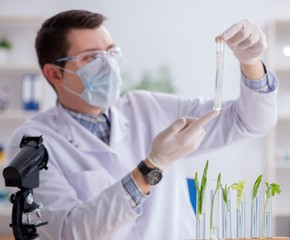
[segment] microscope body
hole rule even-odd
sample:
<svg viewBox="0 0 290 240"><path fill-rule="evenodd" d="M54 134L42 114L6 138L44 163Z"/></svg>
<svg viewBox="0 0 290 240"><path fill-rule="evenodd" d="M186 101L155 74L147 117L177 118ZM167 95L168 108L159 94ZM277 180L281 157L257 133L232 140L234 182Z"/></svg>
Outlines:
<svg viewBox="0 0 290 240"><path fill-rule="evenodd" d="M12 221L11 225L15 239L17 240L30 239L34 239L38 237L36 227L47 224L47 221L36 220L31 220L30 213L35 212L38 218L40 218L40 204L34 201L33 196L33 189L39 187L39 171L43 168L47 170L48 154L45 148L42 144L43 140L42 136L36 137L28 137L24 136L21 141L20 145L20 149L13 158L10 164L3 170L3 174L5 181L5 185L8 187L17 187L21 190L11 195L10 200L13 205L12 212ZM23 215L26 215L26 221L22 220L24 219Z"/></svg>

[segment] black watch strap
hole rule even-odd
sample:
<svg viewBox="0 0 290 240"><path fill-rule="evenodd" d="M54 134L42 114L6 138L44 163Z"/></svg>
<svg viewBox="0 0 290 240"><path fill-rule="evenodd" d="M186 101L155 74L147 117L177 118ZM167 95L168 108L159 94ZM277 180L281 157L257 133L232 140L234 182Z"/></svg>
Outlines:
<svg viewBox="0 0 290 240"><path fill-rule="evenodd" d="M162 171L160 169L156 168L152 168L148 167L144 161L142 161L138 164L137 168L141 173L143 175L146 182L151 185L155 185L160 182L160 181L162 178Z"/></svg>
<svg viewBox="0 0 290 240"><path fill-rule="evenodd" d="M155 168L152 168L148 167L144 161L141 161L138 165L137 167L139 170L143 175L147 175L150 171L154 169Z"/></svg>

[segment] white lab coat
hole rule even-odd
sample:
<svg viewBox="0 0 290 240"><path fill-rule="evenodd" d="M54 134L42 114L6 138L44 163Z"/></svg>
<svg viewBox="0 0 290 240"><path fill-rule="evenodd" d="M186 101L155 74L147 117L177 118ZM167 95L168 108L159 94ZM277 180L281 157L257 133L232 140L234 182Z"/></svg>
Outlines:
<svg viewBox="0 0 290 240"><path fill-rule="evenodd" d="M41 239L64 240L87 240L94 239L101 240L105 239L118 240L164 240L193 238L195 234L195 217L189 199L183 161L178 161L173 164L160 183L152 188L151 195L142 206L142 212L138 214L130 208L120 180L137 166L140 161L145 158L150 148L152 140L156 135L179 117L190 116L198 117L212 109L213 102L202 99L192 99L165 94L136 91L128 94L117 102L111 109L111 129L110 146L106 145L66 113L59 104L45 112L41 113L29 120L15 132L10 142L8 154L10 160L17 150L21 139L23 135L36 136L42 135L49 154L48 170L40 171L40 187L33 190L35 200L43 203L42 220L48 220L48 225L37 228ZM206 126L207 135L199 149L194 154L221 147L242 137L251 135L260 136L268 132L276 124L276 91L269 93L258 93L249 89L241 83L241 96L235 101L225 103L222 112L219 117ZM268 77L273 77L270 72Z"/></svg>

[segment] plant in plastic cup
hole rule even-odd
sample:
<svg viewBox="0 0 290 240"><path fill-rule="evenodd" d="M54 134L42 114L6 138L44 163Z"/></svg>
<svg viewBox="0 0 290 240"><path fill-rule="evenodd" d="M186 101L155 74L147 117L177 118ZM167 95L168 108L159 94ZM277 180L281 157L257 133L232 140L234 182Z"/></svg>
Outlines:
<svg viewBox="0 0 290 240"><path fill-rule="evenodd" d="M237 238L245 238L245 198L244 200L245 195L244 192L245 194L246 181L244 180L237 183L234 183L230 188L237 191Z"/></svg>
<svg viewBox="0 0 290 240"><path fill-rule="evenodd" d="M265 194L265 200L263 212L263 228L262 226L263 233L263 237L265 238L272 237L271 231L272 225L271 216L272 218L272 198L276 193L279 194L281 193L280 185L273 183L269 184L268 182L265 182L266 187Z"/></svg>
<svg viewBox="0 0 290 240"><path fill-rule="evenodd" d="M228 238L232 238L231 223L231 207L230 196L230 192L231 186L228 187L226 183L224 186L221 186L222 194L222 229L223 239Z"/></svg>
<svg viewBox="0 0 290 240"><path fill-rule="evenodd" d="M260 200L259 187L263 176L261 174L256 180L252 188L251 203L251 237L254 238L259 238L260 236Z"/></svg>
<svg viewBox="0 0 290 240"><path fill-rule="evenodd" d="M244 180L242 181L241 181L237 183L232 184L231 189L236 190L237 192L237 199L238 209L240 209L241 202L243 198L244 190L245 192L246 181Z"/></svg>
<svg viewBox="0 0 290 240"><path fill-rule="evenodd" d="M214 210L217 210L213 208L215 207L218 208L218 203L216 206L215 203L215 198L217 193L221 186L221 173L219 173L215 190L214 189L213 194L211 200L210 218L210 239L213 240L217 240L218 238L218 231L215 232L215 228L217 231L218 224L216 224L217 226L214 226L214 221L213 219L214 217L218 219L218 216L214 216Z"/></svg>
<svg viewBox="0 0 290 240"><path fill-rule="evenodd" d="M208 159L204 168L202 177L201 181L201 185L199 182L198 175L197 171L195 174L195 178L194 181L196 189L197 194L197 198L196 205L197 203L196 212L196 239L204 239L205 237L205 211L204 207L205 197L205 193L207 181L208 161Z"/></svg>

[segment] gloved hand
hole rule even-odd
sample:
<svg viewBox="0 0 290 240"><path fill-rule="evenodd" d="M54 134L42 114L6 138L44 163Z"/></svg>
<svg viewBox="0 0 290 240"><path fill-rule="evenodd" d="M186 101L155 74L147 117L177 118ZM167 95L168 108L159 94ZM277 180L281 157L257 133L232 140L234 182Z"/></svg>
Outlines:
<svg viewBox="0 0 290 240"><path fill-rule="evenodd" d="M223 33L219 36L217 38L221 37L228 45L232 49L234 54L241 63L247 65L251 65L256 63L267 46L267 42L266 37L263 31L256 25L248 20L243 20L236 23L229 28Z"/></svg>
<svg viewBox="0 0 290 240"><path fill-rule="evenodd" d="M205 136L205 132L203 126L218 115L220 111L211 111L198 119L194 118L181 118L177 120L167 128L158 134L154 139L152 143L152 148L147 157L150 163L161 170L164 171L175 161L186 156L190 153L197 149Z"/></svg>

